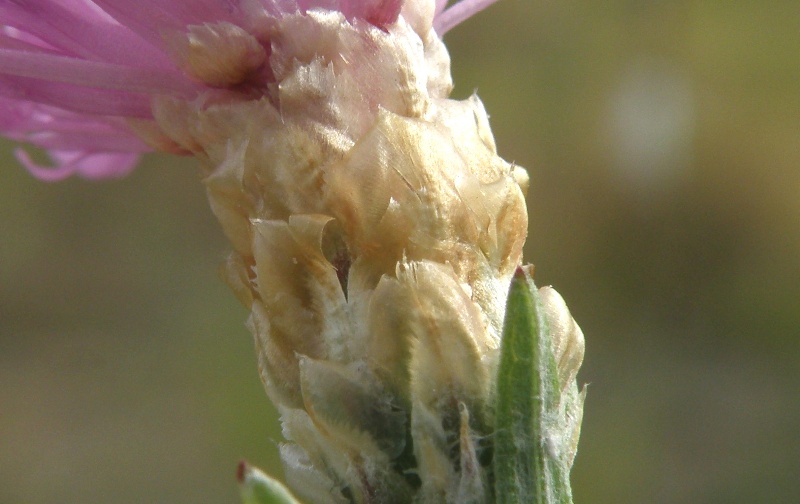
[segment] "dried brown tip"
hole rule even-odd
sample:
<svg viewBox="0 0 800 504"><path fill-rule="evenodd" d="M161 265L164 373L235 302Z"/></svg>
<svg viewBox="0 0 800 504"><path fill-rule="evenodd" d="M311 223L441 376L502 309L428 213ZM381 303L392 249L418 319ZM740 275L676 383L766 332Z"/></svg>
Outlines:
<svg viewBox="0 0 800 504"><path fill-rule="evenodd" d="M248 468L248 464L243 458L239 463L237 469L236 476L237 480L240 484L244 483L245 477Z"/></svg>

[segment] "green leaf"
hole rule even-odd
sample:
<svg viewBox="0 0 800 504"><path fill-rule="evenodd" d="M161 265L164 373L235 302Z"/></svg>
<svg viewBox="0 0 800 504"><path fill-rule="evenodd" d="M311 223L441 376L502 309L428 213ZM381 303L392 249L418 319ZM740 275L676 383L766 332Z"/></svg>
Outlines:
<svg viewBox="0 0 800 504"><path fill-rule="evenodd" d="M243 504L301 504L281 482L267 475L258 469L242 461L239 465L237 475L239 483Z"/></svg>
<svg viewBox="0 0 800 504"><path fill-rule="evenodd" d="M497 504L572 504L569 481L569 466L558 448L563 435L559 379L548 322L537 291L527 268L518 268L511 283L507 304L497 381L496 410L496 430L493 461L494 467L496 500Z"/></svg>

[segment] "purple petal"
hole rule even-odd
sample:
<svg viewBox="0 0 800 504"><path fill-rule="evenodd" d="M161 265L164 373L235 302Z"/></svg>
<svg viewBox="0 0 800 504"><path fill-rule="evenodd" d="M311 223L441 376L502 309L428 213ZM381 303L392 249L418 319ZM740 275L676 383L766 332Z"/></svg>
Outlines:
<svg viewBox="0 0 800 504"><path fill-rule="evenodd" d="M61 5L51 2L27 2L23 4L0 4L0 17L6 25L12 26L47 43L51 47L58 50L63 54L99 61L135 66L169 68L174 68L172 62L163 54L137 36L127 28L116 23L101 12L93 13L84 6L83 10L77 13Z"/></svg>
<svg viewBox="0 0 800 504"><path fill-rule="evenodd" d="M10 76L32 78L98 88L148 93L164 93L177 92L186 93L197 87L185 78L180 78L179 74L159 69L136 68L123 65L82 60L81 59L38 52L0 49L0 72Z"/></svg>
<svg viewBox="0 0 800 504"><path fill-rule="evenodd" d="M179 1L171 0L93 0L96 4L122 25L129 28L156 47L164 47L163 30L178 30L183 31L189 25L221 21L236 22L235 15L239 10L233 6L233 2L222 0L183 0Z"/></svg>
<svg viewBox="0 0 800 504"><path fill-rule="evenodd" d="M0 31L0 48L24 51L29 51L50 53L54 53L54 50L47 44L37 38L34 37L27 34L17 33L13 36L8 34L12 29L6 26L5 29Z"/></svg>
<svg viewBox="0 0 800 504"><path fill-rule="evenodd" d="M89 179L117 178L127 175L135 166L140 156L134 153L95 153L84 151L49 151L50 156L56 165L52 167L43 166L34 162L23 148L19 148L14 151L17 158L37 179L49 182L55 182L63 180L69 176L76 175Z"/></svg>
<svg viewBox="0 0 800 504"><path fill-rule="evenodd" d="M6 98L36 102L80 113L99 115L106 115L127 117L152 118L150 97L145 95L118 91L109 91L100 89L84 88L68 84L54 83L41 80L18 77L4 77L0 74L0 95Z"/></svg>
<svg viewBox="0 0 800 504"><path fill-rule="evenodd" d="M454 4L436 16L434 20L434 28L439 36L443 36L448 31L465 20L496 2L498 0L463 0ZM437 0L437 13L441 3Z"/></svg>
<svg viewBox="0 0 800 504"><path fill-rule="evenodd" d="M68 123L41 124L37 130L26 125L15 130L4 129L3 133L10 138L20 141L28 142L49 150L73 150L78 146L89 151L120 152L144 152L152 150L129 130L119 126L105 124L99 119L92 123L84 119L84 123L70 129Z"/></svg>
<svg viewBox="0 0 800 504"><path fill-rule="evenodd" d="M51 157L55 163L55 167L44 167L32 161L23 148L16 151L17 158L38 178L49 181L60 180L76 173L88 178L117 177L129 172L142 152L150 151L149 147L133 134L124 121L116 118L98 117L72 113L65 110L36 103L0 98L0 132L10 138L40 146L50 150Z"/></svg>

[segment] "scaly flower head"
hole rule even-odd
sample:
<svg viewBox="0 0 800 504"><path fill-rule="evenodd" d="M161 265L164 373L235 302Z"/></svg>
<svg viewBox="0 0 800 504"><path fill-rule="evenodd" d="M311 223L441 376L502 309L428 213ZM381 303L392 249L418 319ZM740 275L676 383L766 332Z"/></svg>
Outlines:
<svg viewBox="0 0 800 504"><path fill-rule="evenodd" d="M0 109L0 132L49 149L56 168L37 167L22 150L17 154L34 174L52 181L76 173L89 177L118 176L130 170L139 153L152 149L196 156L202 167L210 203L234 249L224 267L226 280L251 313L250 321L266 391L280 411L287 443L280 448L290 484L311 502L490 502L491 404L509 282L520 260L527 231L526 172L498 157L485 110L476 96L463 101L450 100L449 57L440 35L490 1L466 0L446 10L444 0L41 0L0 2ZM583 355L583 337L559 297L546 294L555 328L559 371L570 388ZM578 422L570 422L570 439L577 438Z"/></svg>

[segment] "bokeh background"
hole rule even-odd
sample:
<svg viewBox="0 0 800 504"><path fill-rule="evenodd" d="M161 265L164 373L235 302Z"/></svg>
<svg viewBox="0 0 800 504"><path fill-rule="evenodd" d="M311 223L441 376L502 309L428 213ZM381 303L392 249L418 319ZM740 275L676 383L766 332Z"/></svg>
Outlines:
<svg viewBox="0 0 800 504"><path fill-rule="evenodd" d="M573 473L575 502L589 504L796 502L800 486L800 92L800 3L793 1L614 0L601 2L504 0L447 35L459 98L477 89L489 112L501 155L530 170L530 236L526 252L540 284L554 284L565 297L587 336L587 357L579 380L590 383L580 450ZM228 248L206 204L198 174L189 160L153 154L127 179L96 184L76 179L49 186L34 180L14 161L9 143L3 143L0 162L0 503L236 503L235 466L241 457L280 475L276 445L281 435L275 414L261 389L244 310L218 278L216 269Z"/></svg>

